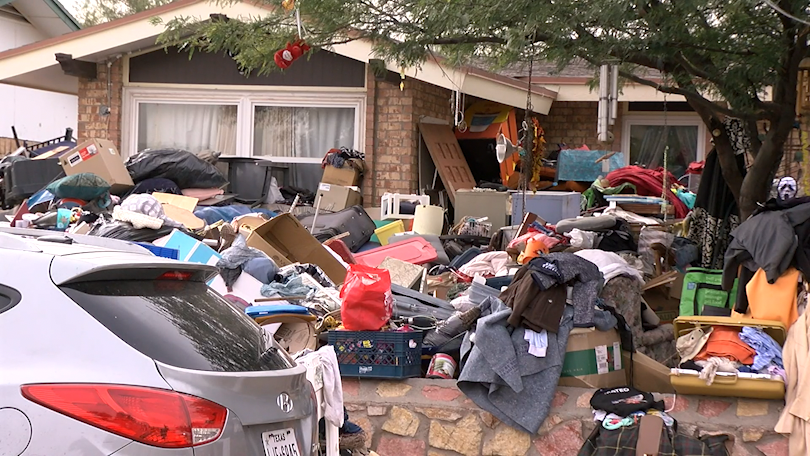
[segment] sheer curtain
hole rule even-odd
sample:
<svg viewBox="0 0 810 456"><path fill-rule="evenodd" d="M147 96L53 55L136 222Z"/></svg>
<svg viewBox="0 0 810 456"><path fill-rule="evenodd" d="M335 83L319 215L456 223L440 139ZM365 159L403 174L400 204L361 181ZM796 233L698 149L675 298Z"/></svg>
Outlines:
<svg viewBox="0 0 810 456"><path fill-rule="evenodd" d="M215 151L230 155L236 154L237 107L232 105L199 105L156 103L139 103L138 142L137 147L139 151L148 148L178 148L196 153L204 151Z"/></svg>
<svg viewBox="0 0 810 456"><path fill-rule="evenodd" d="M656 125L631 125L631 144L630 157L631 163L637 163L648 168L657 168L663 166L663 156L665 148L669 145L667 169L678 177L682 176L690 163L696 160L698 143L698 127L689 125L668 126L668 133L665 138L664 131L666 127Z"/></svg>
<svg viewBox="0 0 810 456"><path fill-rule="evenodd" d="M282 184L305 188L315 193L322 174L319 162L329 149L343 146L354 148L355 120L354 108L291 107L260 106L255 108L254 125L253 152L254 156L277 157L282 159L275 161L284 162L283 157L307 158L312 159L312 163L289 163L288 181Z"/></svg>

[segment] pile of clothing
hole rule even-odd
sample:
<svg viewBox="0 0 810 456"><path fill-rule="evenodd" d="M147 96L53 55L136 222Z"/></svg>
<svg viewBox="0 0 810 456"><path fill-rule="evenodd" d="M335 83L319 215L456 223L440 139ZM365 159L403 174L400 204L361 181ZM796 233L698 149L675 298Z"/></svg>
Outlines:
<svg viewBox="0 0 810 456"><path fill-rule="evenodd" d="M787 382L782 355L782 347L761 328L749 327L742 328L716 325L708 327L698 327L683 335L677 339L676 346L681 359L679 366L679 370L698 372L700 378L710 385L714 382L716 375L725 373L748 378L780 379Z"/></svg>
<svg viewBox="0 0 810 456"><path fill-rule="evenodd" d="M487 296L480 305L481 313L475 328L466 333L461 349L461 356L464 366L459 376L458 387L481 408L491 413L506 424L532 434L536 433L548 414L562 370L569 334L573 327L595 327L604 331L617 327L617 320L608 312L594 309L602 282L602 275L596 265L571 253L553 253L539 256L520 268L509 287L499 297Z"/></svg>

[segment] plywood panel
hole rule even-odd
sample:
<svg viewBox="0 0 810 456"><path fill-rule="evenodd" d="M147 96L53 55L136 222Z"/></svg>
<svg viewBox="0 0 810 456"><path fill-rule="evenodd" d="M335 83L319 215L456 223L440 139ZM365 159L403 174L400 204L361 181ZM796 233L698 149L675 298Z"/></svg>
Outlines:
<svg viewBox="0 0 810 456"><path fill-rule="evenodd" d="M451 127L444 125L420 123L419 128L426 145L444 185L448 192L451 201L455 206L455 192L460 189L471 189L475 187L475 181Z"/></svg>

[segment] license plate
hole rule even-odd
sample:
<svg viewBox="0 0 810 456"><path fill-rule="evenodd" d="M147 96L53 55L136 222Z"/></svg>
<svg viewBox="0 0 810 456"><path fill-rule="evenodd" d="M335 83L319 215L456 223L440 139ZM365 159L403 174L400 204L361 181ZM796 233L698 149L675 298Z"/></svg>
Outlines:
<svg viewBox="0 0 810 456"><path fill-rule="evenodd" d="M262 433L262 440L266 456L301 456L293 428L288 428L279 430L269 431Z"/></svg>

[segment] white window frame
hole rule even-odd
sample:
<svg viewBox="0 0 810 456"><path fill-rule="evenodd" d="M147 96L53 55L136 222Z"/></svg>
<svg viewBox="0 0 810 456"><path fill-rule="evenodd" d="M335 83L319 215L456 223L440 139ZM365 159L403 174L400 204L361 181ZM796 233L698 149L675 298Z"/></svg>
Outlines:
<svg viewBox="0 0 810 456"><path fill-rule="evenodd" d="M664 112L650 112L642 114L627 114L622 117L622 128L621 149L625 157L625 165L630 165L630 134L632 126L664 126L665 124L669 126L698 126L696 156L696 161L703 161L706 153L707 133L707 128L699 116L694 113L685 113L681 112L671 113L667 113L665 118Z"/></svg>
<svg viewBox="0 0 810 456"><path fill-rule="evenodd" d="M137 152L138 128L138 108L141 103L219 105L237 105L237 120L236 155L242 157L253 157L253 140L255 108L261 106L330 108L355 108L354 149L364 152L365 146L366 89L349 91L311 90L300 91L288 90L269 90L264 86L256 90L234 90L222 89L218 86L201 88L162 88L124 87L122 97L122 119L121 154L125 158ZM280 163L321 163L322 158L284 157L261 156L262 159Z"/></svg>

